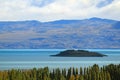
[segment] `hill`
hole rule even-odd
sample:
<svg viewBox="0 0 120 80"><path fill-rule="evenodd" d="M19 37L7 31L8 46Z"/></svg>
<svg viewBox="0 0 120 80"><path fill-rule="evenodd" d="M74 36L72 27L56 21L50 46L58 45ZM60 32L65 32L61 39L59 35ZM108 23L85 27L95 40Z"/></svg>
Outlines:
<svg viewBox="0 0 120 80"><path fill-rule="evenodd" d="M60 49L65 48L69 49L72 48L120 48L120 34L119 36L120 30L120 21L111 20L107 19L95 18L96 17L88 19L80 20L60 20L48 22L40 22L35 20L27 21L0 21L0 48L8 49L9 48L24 48L22 49L29 48L31 49L36 48L34 49L40 48L56 49L56 48Z"/></svg>

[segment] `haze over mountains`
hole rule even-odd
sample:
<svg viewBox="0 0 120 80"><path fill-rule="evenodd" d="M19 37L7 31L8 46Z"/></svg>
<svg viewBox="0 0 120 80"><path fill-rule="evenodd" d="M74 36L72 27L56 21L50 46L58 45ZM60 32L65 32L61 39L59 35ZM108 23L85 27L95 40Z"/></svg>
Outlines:
<svg viewBox="0 0 120 80"><path fill-rule="evenodd" d="M60 20L48 22L40 22L35 20L27 21L0 21L0 48L8 49L9 48L31 48L29 49L35 48L39 48L46 49L46 48L50 49L54 49L59 48L57 49L68 48L66 49L75 48L115 48L120 48L120 21L111 20L107 19L95 18L96 17L88 19L80 20Z"/></svg>

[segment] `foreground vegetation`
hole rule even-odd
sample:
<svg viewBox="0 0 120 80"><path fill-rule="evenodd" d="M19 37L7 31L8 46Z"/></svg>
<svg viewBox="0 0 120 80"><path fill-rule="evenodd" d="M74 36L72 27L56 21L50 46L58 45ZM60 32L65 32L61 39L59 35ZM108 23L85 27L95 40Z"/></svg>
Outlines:
<svg viewBox="0 0 120 80"><path fill-rule="evenodd" d="M49 70L49 68L48 67L36 69L36 68L31 69L27 70L23 70L17 69L8 70L0 71L0 80L120 80L120 64L118 65L111 64L106 66L100 67L99 66L95 64L96 65L94 65L90 67L86 67L84 68L80 67L79 69L77 68L62 69L56 68L58 69Z"/></svg>

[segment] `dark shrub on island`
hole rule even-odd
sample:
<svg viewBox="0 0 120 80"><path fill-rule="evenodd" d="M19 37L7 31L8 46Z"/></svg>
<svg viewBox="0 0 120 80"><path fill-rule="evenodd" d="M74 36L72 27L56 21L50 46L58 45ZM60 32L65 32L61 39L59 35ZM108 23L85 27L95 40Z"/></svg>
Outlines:
<svg viewBox="0 0 120 80"><path fill-rule="evenodd" d="M63 51L58 54L54 55L50 55L52 56L65 57L101 57L108 56L97 52L92 52L84 50L65 50L67 51Z"/></svg>

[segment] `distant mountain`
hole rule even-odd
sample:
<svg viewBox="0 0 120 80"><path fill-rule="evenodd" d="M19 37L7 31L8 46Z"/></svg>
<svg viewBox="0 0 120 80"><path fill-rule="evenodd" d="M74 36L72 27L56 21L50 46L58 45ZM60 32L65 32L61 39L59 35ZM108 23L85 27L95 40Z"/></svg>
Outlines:
<svg viewBox="0 0 120 80"><path fill-rule="evenodd" d="M58 48L58 49L65 48L69 49L74 48L114 48L120 48L120 21L111 20L107 19L103 19L94 17L94 18L87 19L81 20L60 20L48 22L40 22L35 20L27 21L1 21L0 24L0 46L1 50L2 48L6 49L7 48L32 48L30 49L37 48L47 48L51 49Z"/></svg>

